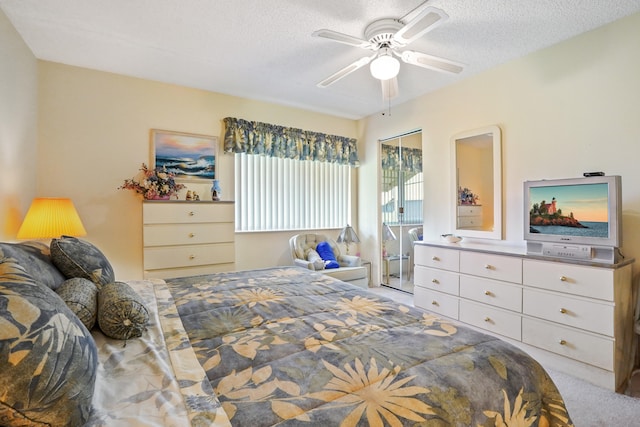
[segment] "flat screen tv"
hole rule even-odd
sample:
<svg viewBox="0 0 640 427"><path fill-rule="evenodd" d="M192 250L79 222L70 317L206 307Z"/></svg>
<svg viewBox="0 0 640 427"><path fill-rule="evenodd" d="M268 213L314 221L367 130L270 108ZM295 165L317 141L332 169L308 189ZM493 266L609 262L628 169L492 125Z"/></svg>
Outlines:
<svg viewBox="0 0 640 427"><path fill-rule="evenodd" d="M534 252L546 251L545 255L551 254L562 255L566 253L570 256L587 258L594 257L591 247L620 248L622 244L622 223L621 176L592 176L580 178L528 181L524 182L524 235L528 248L532 246ZM570 250L562 252L559 248L564 247ZM553 252L545 250L549 248L554 248ZM539 241L541 244L531 244ZM585 253L580 257L578 253Z"/></svg>

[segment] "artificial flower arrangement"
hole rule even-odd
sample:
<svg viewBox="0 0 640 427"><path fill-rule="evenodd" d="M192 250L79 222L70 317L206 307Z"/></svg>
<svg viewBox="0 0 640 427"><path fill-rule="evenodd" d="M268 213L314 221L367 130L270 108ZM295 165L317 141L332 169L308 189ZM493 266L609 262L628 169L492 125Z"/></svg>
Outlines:
<svg viewBox="0 0 640 427"><path fill-rule="evenodd" d="M465 187L466 188L459 187L458 192L459 199L459 204L462 205L475 205L477 202L479 198L480 197L472 192L472 191Z"/></svg>
<svg viewBox="0 0 640 427"><path fill-rule="evenodd" d="M186 187L182 184L176 183L174 174L167 171L165 167L153 169L149 169L145 163L143 163L139 173L135 178L125 180L123 185L118 188L132 190L141 195L146 199L150 200L155 199L167 199L176 194L177 199L177 192Z"/></svg>

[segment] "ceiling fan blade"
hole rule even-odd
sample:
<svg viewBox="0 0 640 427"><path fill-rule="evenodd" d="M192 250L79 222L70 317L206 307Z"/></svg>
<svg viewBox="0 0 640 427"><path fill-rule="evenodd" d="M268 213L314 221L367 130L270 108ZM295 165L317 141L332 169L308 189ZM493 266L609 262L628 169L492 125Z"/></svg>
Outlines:
<svg viewBox="0 0 640 427"><path fill-rule="evenodd" d="M376 55L374 55L361 58L335 73L317 84L318 87L324 88L332 84L369 63Z"/></svg>
<svg viewBox="0 0 640 427"><path fill-rule="evenodd" d="M464 65L460 63L443 58L413 51L403 51L401 54L401 58L403 62L429 69L446 72L453 74L457 74L463 71Z"/></svg>
<svg viewBox="0 0 640 427"><path fill-rule="evenodd" d="M435 28L447 19L448 15L442 10L434 7L428 6L421 11L414 17L407 22L407 24L396 32L393 37L395 41L403 45L406 45L421 37L426 33Z"/></svg>
<svg viewBox="0 0 640 427"><path fill-rule="evenodd" d="M398 96L399 92L398 87L398 82L397 77L386 80L381 80L382 92L383 100L389 100L394 98Z"/></svg>
<svg viewBox="0 0 640 427"><path fill-rule="evenodd" d="M345 44L361 48L370 49L373 47L371 43L365 40L345 34L341 33L332 30L324 29L314 31L311 36L325 38Z"/></svg>

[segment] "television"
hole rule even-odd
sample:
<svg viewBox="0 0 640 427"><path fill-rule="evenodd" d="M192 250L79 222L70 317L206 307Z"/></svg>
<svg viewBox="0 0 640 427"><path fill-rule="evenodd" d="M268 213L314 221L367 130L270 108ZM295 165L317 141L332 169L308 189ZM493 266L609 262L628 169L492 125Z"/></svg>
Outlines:
<svg viewBox="0 0 640 427"><path fill-rule="evenodd" d="M527 244L527 254L565 258L572 258L613 264L620 261L620 249L622 245L622 215L621 176L588 176L581 178L524 181L524 239Z"/></svg>

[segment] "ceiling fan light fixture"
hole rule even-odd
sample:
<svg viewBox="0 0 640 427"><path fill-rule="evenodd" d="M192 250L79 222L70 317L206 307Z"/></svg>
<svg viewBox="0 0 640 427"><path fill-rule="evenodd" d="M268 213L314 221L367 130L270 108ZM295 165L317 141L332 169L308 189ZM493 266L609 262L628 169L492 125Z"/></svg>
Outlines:
<svg viewBox="0 0 640 427"><path fill-rule="evenodd" d="M397 58L393 57L390 48L383 48L381 53L370 63L370 70L373 77L380 80L386 80L394 78L398 75L400 68L400 63Z"/></svg>

